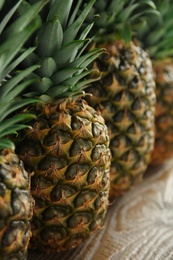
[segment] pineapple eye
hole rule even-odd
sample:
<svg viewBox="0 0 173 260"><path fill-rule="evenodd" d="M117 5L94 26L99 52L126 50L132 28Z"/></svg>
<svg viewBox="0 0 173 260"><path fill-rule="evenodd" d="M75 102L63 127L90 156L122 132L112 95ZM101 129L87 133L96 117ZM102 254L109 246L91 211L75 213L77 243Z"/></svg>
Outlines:
<svg viewBox="0 0 173 260"><path fill-rule="evenodd" d="M111 145L115 148L118 148L122 149L128 147L130 147L132 144L131 139L124 135L119 135L115 137L114 138L111 143L113 144Z"/></svg>
<svg viewBox="0 0 173 260"><path fill-rule="evenodd" d="M52 182L49 180L48 179L48 178L42 176L38 176L34 175L32 178L31 184L32 182L32 188L38 190L38 191L43 189L50 188L48 187L52 186Z"/></svg>
<svg viewBox="0 0 173 260"><path fill-rule="evenodd" d="M5 232L3 237L1 243L2 248L8 247L9 246L13 246L11 247L15 246L16 241L20 240L20 238L22 238L26 228L26 224L22 221L12 221L12 222L8 228L6 230L6 232ZM17 233L17 238L16 236ZM13 244L14 242L14 246ZM22 241L21 242L22 244Z"/></svg>
<svg viewBox="0 0 173 260"><path fill-rule="evenodd" d="M104 126L102 124L94 122L92 125L92 133L94 138L96 138L102 135L102 134L105 130Z"/></svg>
<svg viewBox="0 0 173 260"><path fill-rule="evenodd" d="M130 68L130 64L125 60L121 60L120 64L119 65L119 70L121 71L125 71L129 69Z"/></svg>
<svg viewBox="0 0 173 260"><path fill-rule="evenodd" d="M145 73L146 75L146 70L144 66L141 66L139 69L139 73L144 75Z"/></svg>
<svg viewBox="0 0 173 260"><path fill-rule="evenodd" d="M110 75L108 74L107 76L103 77L103 84L107 86L110 86L113 82L113 78L111 74Z"/></svg>
<svg viewBox="0 0 173 260"><path fill-rule="evenodd" d="M124 129L126 128L125 125L131 123L129 122L133 122L135 118L131 112L126 110L124 111L120 111L115 114L114 118L114 122L121 123L123 120L124 124ZM120 127L121 129L121 124Z"/></svg>
<svg viewBox="0 0 173 260"><path fill-rule="evenodd" d="M85 203L87 206L88 208L90 203L91 203L91 207L93 202L91 201L96 198L97 194L97 192L96 191L88 190L84 190L80 192L76 197L74 201L75 205L76 208L83 207L85 208Z"/></svg>
<svg viewBox="0 0 173 260"><path fill-rule="evenodd" d="M97 210L101 209L101 208L104 203L105 197L106 199L106 195L103 191L102 193L100 193L98 197L95 201L94 206L95 204L95 209Z"/></svg>
<svg viewBox="0 0 173 260"><path fill-rule="evenodd" d="M51 197L51 201L60 201L61 199L64 200L65 205L67 203L66 199L76 194L77 193L76 189L72 186L69 185L57 184L53 189L51 192L50 197Z"/></svg>
<svg viewBox="0 0 173 260"><path fill-rule="evenodd" d="M77 116L73 116L72 119L72 121L71 126L73 130L78 130L82 128L82 126L88 126L90 123L90 121L85 118L81 118Z"/></svg>
<svg viewBox="0 0 173 260"><path fill-rule="evenodd" d="M37 142L34 140L30 140L26 139L28 140L20 146L18 147L17 152L20 154L21 151L21 154L26 155L24 154L31 156L38 156L42 154L42 150L41 145L39 142L39 140L37 140Z"/></svg>
<svg viewBox="0 0 173 260"><path fill-rule="evenodd" d="M78 139L79 140L75 140L72 145L70 149L70 153L69 151L70 156L74 156L78 155L82 152L89 151L92 147L93 146L92 142L88 140Z"/></svg>
<svg viewBox="0 0 173 260"><path fill-rule="evenodd" d="M69 215L71 213L69 208L67 207L60 206L54 205L53 206L47 207L42 214L44 220L46 221L55 220L55 221L59 219Z"/></svg>
<svg viewBox="0 0 173 260"><path fill-rule="evenodd" d="M59 131L61 130L56 129L56 127L52 129L51 129L48 134L44 139L43 144L47 146L51 146L57 144L58 141L60 144L64 144L68 143L71 139L71 135L68 133L64 131Z"/></svg>
<svg viewBox="0 0 173 260"><path fill-rule="evenodd" d="M97 182L98 178L100 178L104 173L104 168L100 167L94 167L89 171L87 179L88 184L93 184Z"/></svg>
<svg viewBox="0 0 173 260"><path fill-rule="evenodd" d="M120 160L126 162L128 161L128 163L133 163L139 160L139 156L140 157L138 152L133 149L130 150L123 154L123 156L121 156Z"/></svg>
<svg viewBox="0 0 173 260"><path fill-rule="evenodd" d="M86 164L73 164L75 165L70 165L66 171L65 173L65 177L67 180L71 180L75 179L76 176L80 176L85 174L86 173L87 173L90 168L90 166Z"/></svg>
<svg viewBox="0 0 173 260"><path fill-rule="evenodd" d="M96 60L96 65L98 68L98 70L103 71L101 72L106 71L107 71L107 68L108 64L107 66L106 62L104 62L99 59ZM110 55L104 55L103 60L105 61L109 59L110 57Z"/></svg>
<svg viewBox="0 0 173 260"><path fill-rule="evenodd" d="M45 242L48 244L52 244L52 245L56 244L56 249L58 246L58 241L65 239L67 236L67 232L66 228L62 227L64 226L59 226L55 225L57 226L49 226L45 228L42 229L40 233L40 236L43 240Z"/></svg>
<svg viewBox="0 0 173 260"><path fill-rule="evenodd" d="M141 110L139 109L143 106L142 105L139 99L136 99L133 104L132 106L132 110Z"/></svg>
<svg viewBox="0 0 173 260"><path fill-rule="evenodd" d="M128 88L133 89L137 89L138 88L138 84L139 80L137 76L135 76L131 82L129 84Z"/></svg>
<svg viewBox="0 0 173 260"><path fill-rule="evenodd" d="M148 149L150 149L150 145L146 145L146 144L150 144L151 143L150 139L151 141L151 136L147 134L143 136L142 136L139 141L138 144L138 146L142 148L143 147L146 152Z"/></svg>
<svg viewBox="0 0 173 260"><path fill-rule="evenodd" d="M96 145L92 151L92 161L96 161L100 159L100 157L101 159L103 154L107 154L107 149L105 145Z"/></svg>
<svg viewBox="0 0 173 260"><path fill-rule="evenodd" d="M124 114L124 111L119 111L121 112L116 113L114 118L114 122L121 122L123 118Z"/></svg>
<svg viewBox="0 0 173 260"><path fill-rule="evenodd" d="M48 156L45 158L39 163L38 168L38 169L43 171L50 170L54 171L55 169L55 171L63 168L66 167L67 163L68 163L66 158L62 157L58 157Z"/></svg>
<svg viewBox="0 0 173 260"><path fill-rule="evenodd" d="M79 213L79 212L72 215L72 216L68 218L67 222L67 226L70 228L76 228L81 225L84 225L90 223L93 218L92 213L86 212L82 211L84 212Z"/></svg>
<svg viewBox="0 0 173 260"><path fill-rule="evenodd" d="M34 124L34 129L37 130L41 130L48 129L51 127L48 125L48 121L45 119L40 117L39 119L38 117L38 121Z"/></svg>
<svg viewBox="0 0 173 260"><path fill-rule="evenodd" d="M6 188L5 184L4 184L0 182L0 196L3 197L4 197L6 192ZM0 181L3 181L1 179L0 177Z"/></svg>
<svg viewBox="0 0 173 260"><path fill-rule="evenodd" d="M100 105L100 110L102 114L104 114L105 117L110 118L110 114L114 115L112 114L116 113L116 108L114 104L113 104L115 100L115 99L111 102L102 102L101 107Z"/></svg>

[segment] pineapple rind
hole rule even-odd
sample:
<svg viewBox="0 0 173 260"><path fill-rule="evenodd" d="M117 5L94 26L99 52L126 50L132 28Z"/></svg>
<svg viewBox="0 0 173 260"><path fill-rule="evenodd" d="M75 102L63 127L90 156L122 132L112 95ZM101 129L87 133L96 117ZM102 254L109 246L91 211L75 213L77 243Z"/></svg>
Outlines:
<svg viewBox="0 0 173 260"><path fill-rule="evenodd" d="M87 105L86 101L79 99L60 101L59 104L55 104L43 106L37 106L36 111L39 115L33 126L32 130L28 129L17 147L17 152L28 170L36 172L31 178L31 191L35 201L34 215L32 221L32 230L31 247L49 251L60 251L75 247L92 235L92 233L101 228L107 211L108 203L109 186L110 182L109 178L110 158L109 139L106 126L102 117L94 109Z"/></svg>
<svg viewBox="0 0 173 260"><path fill-rule="evenodd" d="M170 57L161 61L153 61L153 67L155 74L155 79L157 88L156 89L156 94L157 98L155 118L155 122L156 128L155 126L156 135L154 148L151 159L151 164L157 164L161 163L170 158L173 154L173 107L172 103L173 97L173 61Z"/></svg>
<svg viewBox="0 0 173 260"><path fill-rule="evenodd" d="M101 80L91 84L93 85L86 90L93 96L88 96L87 100L91 106L100 111L108 127L108 131L110 138L110 147L112 155L111 168L111 180L110 199L120 195L142 179L142 175L145 171L149 162L154 143L154 122L155 104L156 100L155 95L155 82L154 82L152 66L148 54L139 47L135 45L131 42L128 44L123 41L117 41L115 42L109 42L106 44L99 45L99 47L105 47L111 55L104 55L96 60L94 67L97 68L103 72Z"/></svg>
<svg viewBox="0 0 173 260"><path fill-rule="evenodd" d="M31 218L33 210L34 202L31 196L30 189L30 180L27 173L24 168L22 163L17 156L11 151L5 148L0 155L0 207L0 217L1 221L0 230L0 259L6 260L11 259L26 259L28 246L31 235L31 230L29 221Z"/></svg>
<svg viewBox="0 0 173 260"><path fill-rule="evenodd" d="M155 3L161 15L154 17L152 15L147 24L140 28L140 29L137 33L137 37L141 44L150 54L152 61L155 76L156 88L156 96L157 104L156 102L155 125L156 137L155 144L150 163L154 165L162 163L166 160L171 158L173 154L173 124L172 120L173 110L172 102L173 92L173 80L172 76L173 70L173 62L172 58L173 52L173 36L172 32L173 22L172 16L173 10L172 0L165 0L164 2L159 0L154 0Z"/></svg>

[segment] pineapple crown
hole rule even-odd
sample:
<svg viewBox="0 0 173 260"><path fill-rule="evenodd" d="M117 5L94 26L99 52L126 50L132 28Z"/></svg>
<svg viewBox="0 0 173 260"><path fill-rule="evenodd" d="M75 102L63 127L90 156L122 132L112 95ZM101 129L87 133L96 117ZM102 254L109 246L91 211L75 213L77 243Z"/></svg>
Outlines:
<svg viewBox="0 0 173 260"><path fill-rule="evenodd" d="M6 9L5 2L1 0L0 5L1 14L2 18L0 25L0 69L1 67L0 76L0 149L9 148L13 150L15 149L13 142L6 137L7 135L12 134L16 134L18 130L28 126L20 122L34 116L30 114L22 114L14 115L13 112L26 105L37 101L34 99L19 99L18 96L27 86L33 82L33 79L23 80L38 67L34 65L24 70L19 73L15 73L15 69L24 59L34 51L35 48L23 49L24 44L33 32L37 29L40 24L38 19L35 17L44 5L46 1L39 1L35 4L29 8L18 18L14 18L16 12L21 6L25 2L22 0L19 1L15 4L8 10L8 8ZM9 23L13 17L13 22ZM6 14L5 14L4 10L6 10Z"/></svg>
<svg viewBox="0 0 173 260"><path fill-rule="evenodd" d="M158 15L158 12L154 3L152 0L97 0L92 8L88 17L88 22L96 19L96 20L93 32L94 34L97 33L96 41L101 41L110 39L115 40L120 38L127 42L131 40L133 33L136 29L136 28L140 27L142 23L147 20L150 14L154 15ZM85 4L89 0L84 0Z"/></svg>
<svg viewBox="0 0 173 260"><path fill-rule="evenodd" d="M160 14L160 16L151 16L150 19L147 24L144 24L137 33L137 37L141 42L144 48L148 50L152 59L161 59L173 56L173 21L172 17L173 11L173 4L171 0L163 0L165 1L158 0L154 0L156 6Z"/></svg>
<svg viewBox="0 0 173 260"><path fill-rule="evenodd" d="M35 71L34 75L37 79L36 84L33 84L33 87L27 90L26 96L38 96L43 102L48 103L63 98L83 94L83 90L93 81L99 78L99 72L94 74L96 78L87 78L87 75L94 71L87 68L103 51L102 49L96 49L86 53L83 52L92 39L86 37L93 26L93 22L88 24L80 31L81 27L82 27L87 16L96 0L90 0L81 13L79 15L79 9L82 3L82 0L71 0L56 0L51 2L49 11L45 21L43 21L42 27L37 33L35 40L37 48L26 60L25 66L37 63L41 67Z"/></svg>

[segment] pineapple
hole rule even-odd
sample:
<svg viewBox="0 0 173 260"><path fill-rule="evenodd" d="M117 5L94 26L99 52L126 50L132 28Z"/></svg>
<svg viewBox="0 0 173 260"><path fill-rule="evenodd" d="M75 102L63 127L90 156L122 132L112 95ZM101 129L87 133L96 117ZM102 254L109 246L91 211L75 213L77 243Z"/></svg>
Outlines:
<svg viewBox="0 0 173 260"><path fill-rule="evenodd" d="M154 150L152 154L151 160L151 164L158 164L163 162L167 159L173 156L173 92L173 35L172 31L173 23L172 17L173 9L172 2L169 0L164 1L159 0L155 0L155 3L160 13L160 17L151 17L148 23L141 29L137 35L142 45L150 54L152 60L153 68L155 73L156 91L157 102L156 106L155 121L155 128L156 134Z"/></svg>
<svg viewBox="0 0 173 260"><path fill-rule="evenodd" d="M17 97L22 90L30 84L33 80L23 80L39 66L32 66L16 74L15 71L15 67L35 49L31 48L27 50L22 50L24 43L38 27L39 23L38 19L33 19L44 5L43 1L39 2L28 9L20 18L16 19L14 18L16 11L20 8L24 1L19 1L10 8L6 8L5 2L1 0L0 5L1 12L0 15L1 19L0 28L0 104L0 259L6 260L13 259L26 259L27 249L31 235L29 219L31 219L33 208L33 201L30 190L29 175L25 170L22 162L15 153L15 148L14 143L7 138L7 135L13 134L27 126L21 121L34 117L30 114L13 115L13 113L20 108L31 103L36 102L32 99L27 98L20 101ZM13 24L9 25L13 21Z"/></svg>
<svg viewBox="0 0 173 260"><path fill-rule="evenodd" d="M132 41L133 32L135 25L145 21L145 15L151 13L158 14L152 1L129 1L125 0L123 1L111 0L113 1L98 0L93 7L88 18L91 20L100 15L100 19L97 20L93 32L98 32L91 45L90 49L101 48L105 48L109 54L104 54L97 59L94 63L93 68L98 69L102 72L102 76L99 81L93 82L91 86L87 88L86 92L93 94L86 97L88 103L101 113L104 118L107 125L110 138L110 147L112 155L110 174L111 178L110 198L111 200L122 194L136 184L141 181L149 162L154 143L154 127L155 95L155 83L153 77L152 65L149 55Z"/></svg>
<svg viewBox="0 0 173 260"><path fill-rule="evenodd" d="M94 71L87 68L92 61L102 53L102 48L84 54L84 50L90 40L86 38L93 24L88 24L80 34L79 31L95 0L89 1L82 13L78 16L78 11L81 1L76 5L75 1L63 0L56 0L47 7L49 11L45 20L42 18L43 25L36 35L35 39L37 46L36 51L24 62L23 67L38 63L41 67L33 73L38 81L25 91L24 96L37 97L41 100L41 104L31 105L25 110L35 114L36 119L30 122L32 128L21 132L15 141L17 154L22 159L27 170L35 173L31 177L31 190L35 203L34 212L31 224L32 228L32 236L29 247L50 252L57 252L78 246L95 232L102 227L109 203L108 198L110 184L109 171L111 157L110 153L108 132L103 117L91 107L87 103L83 98L84 94L84 88L93 81L98 79L99 73L93 79L86 79L87 75Z"/></svg>

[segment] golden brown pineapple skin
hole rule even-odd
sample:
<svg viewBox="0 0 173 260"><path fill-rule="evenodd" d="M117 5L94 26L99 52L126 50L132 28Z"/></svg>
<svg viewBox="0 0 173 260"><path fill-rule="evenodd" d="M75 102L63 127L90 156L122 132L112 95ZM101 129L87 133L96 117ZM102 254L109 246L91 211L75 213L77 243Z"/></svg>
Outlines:
<svg viewBox="0 0 173 260"><path fill-rule="evenodd" d="M86 101L74 98L55 104L34 107L37 119L33 124L32 130L27 130L26 134L17 146L17 152L24 162L25 166L30 172L34 171L35 173L31 178L31 191L35 201L34 215L32 221L32 231L31 248L38 248L42 250L59 252L71 248L75 247L86 240L94 232L102 227L107 210L109 189L110 185L109 172L111 156L110 155L108 131L103 118L94 109L87 105Z"/></svg>
<svg viewBox="0 0 173 260"><path fill-rule="evenodd" d="M114 198L122 194L136 184L141 181L143 173L144 173L149 163L154 144L154 120L155 104L156 100L155 95L155 83L153 78L153 74L151 62L147 53L131 42L127 44L122 41L117 41L115 42L111 42L100 44L99 47L103 47L108 51L110 55L104 55L95 62L94 67L102 71L102 76L101 80L92 84L92 86L87 89L87 92L92 93L92 97L87 98L87 100L91 106L100 111L107 125L110 138L110 147L112 155L111 168L111 181L110 198Z"/></svg>
<svg viewBox="0 0 173 260"><path fill-rule="evenodd" d="M18 260L18 259L23 260L27 259L27 250L29 242L31 236L30 225L29 221L32 217L33 209L34 202L31 196L28 175L23 166L23 163L19 159L13 152L8 149L4 149L0 154L0 259L7 260L13 259Z"/></svg>
<svg viewBox="0 0 173 260"><path fill-rule="evenodd" d="M151 164L158 164L163 162L173 156L173 59L166 59L161 61L153 61L153 68L155 73L156 89L156 93L157 101L156 105L155 122L155 126L156 136L154 150L152 154L151 160Z"/></svg>

